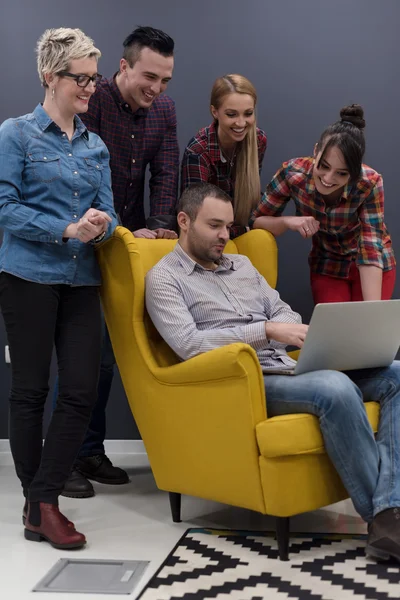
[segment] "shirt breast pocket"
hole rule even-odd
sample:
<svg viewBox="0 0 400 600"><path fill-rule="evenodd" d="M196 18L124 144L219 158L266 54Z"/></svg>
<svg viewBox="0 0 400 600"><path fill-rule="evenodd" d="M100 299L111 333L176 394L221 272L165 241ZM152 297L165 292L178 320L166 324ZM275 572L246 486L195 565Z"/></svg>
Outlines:
<svg viewBox="0 0 400 600"><path fill-rule="evenodd" d="M40 182L49 183L61 178L61 165L60 156L54 153L47 153L44 152L40 153L32 153L28 155L29 163L32 169L32 174L33 178Z"/></svg>
<svg viewBox="0 0 400 600"><path fill-rule="evenodd" d="M85 161L87 173L87 179L94 189L98 189L100 187L102 176L103 165L99 162L94 159L90 158L85 158Z"/></svg>

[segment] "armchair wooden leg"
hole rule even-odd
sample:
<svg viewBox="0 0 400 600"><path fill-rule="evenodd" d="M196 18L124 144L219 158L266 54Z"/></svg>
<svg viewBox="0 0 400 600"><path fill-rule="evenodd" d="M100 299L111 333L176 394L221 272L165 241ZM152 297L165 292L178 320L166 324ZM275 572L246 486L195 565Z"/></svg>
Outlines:
<svg viewBox="0 0 400 600"><path fill-rule="evenodd" d="M179 493L169 492L169 497L172 516L173 523L174 522L181 522L181 494Z"/></svg>
<svg viewBox="0 0 400 600"><path fill-rule="evenodd" d="M289 561L289 527L290 521L289 517L276 517L276 535L278 547L279 557L281 561Z"/></svg>

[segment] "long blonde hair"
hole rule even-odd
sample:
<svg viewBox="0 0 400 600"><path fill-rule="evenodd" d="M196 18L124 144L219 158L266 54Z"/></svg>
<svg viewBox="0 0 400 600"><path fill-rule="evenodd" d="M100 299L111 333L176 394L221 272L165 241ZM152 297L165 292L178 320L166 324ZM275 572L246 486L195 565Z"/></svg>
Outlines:
<svg viewBox="0 0 400 600"><path fill-rule="evenodd" d="M256 122L254 122L240 146L237 159L233 205L236 224L247 225L252 211L259 203L261 194L261 188L259 172L258 146L257 139ZM249 94L254 100L255 107L258 99L255 88L249 80L243 76L236 74L229 74L217 79L212 88L210 105L218 109L227 95L234 93Z"/></svg>

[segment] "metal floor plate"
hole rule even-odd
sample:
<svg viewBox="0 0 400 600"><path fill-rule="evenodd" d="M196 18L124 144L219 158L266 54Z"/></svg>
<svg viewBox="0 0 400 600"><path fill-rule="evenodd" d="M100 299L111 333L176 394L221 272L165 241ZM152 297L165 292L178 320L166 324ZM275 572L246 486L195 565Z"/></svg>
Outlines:
<svg viewBox="0 0 400 600"><path fill-rule="evenodd" d="M64 559L59 560L31 591L36 592L110 594L131 594L148 565L150 561L112 560L78 559Z"/></svg>

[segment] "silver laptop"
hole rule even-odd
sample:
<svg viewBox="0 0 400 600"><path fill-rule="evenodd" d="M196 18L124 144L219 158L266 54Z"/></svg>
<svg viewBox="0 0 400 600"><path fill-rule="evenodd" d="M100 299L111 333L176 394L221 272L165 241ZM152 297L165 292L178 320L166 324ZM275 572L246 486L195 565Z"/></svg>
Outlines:
<svg viewBox="0 0 400 600"><path fill-rule="evenodd" d="M317 370L328 369L341 371L388 366L394 360L400 345L400 298L394 300L376 301L345 302L318 304L314 309L306 338L295 367L292 369L272 370L275 373L296 375ZM263 373L268 375L271 371L267 370Z"/></svg>

